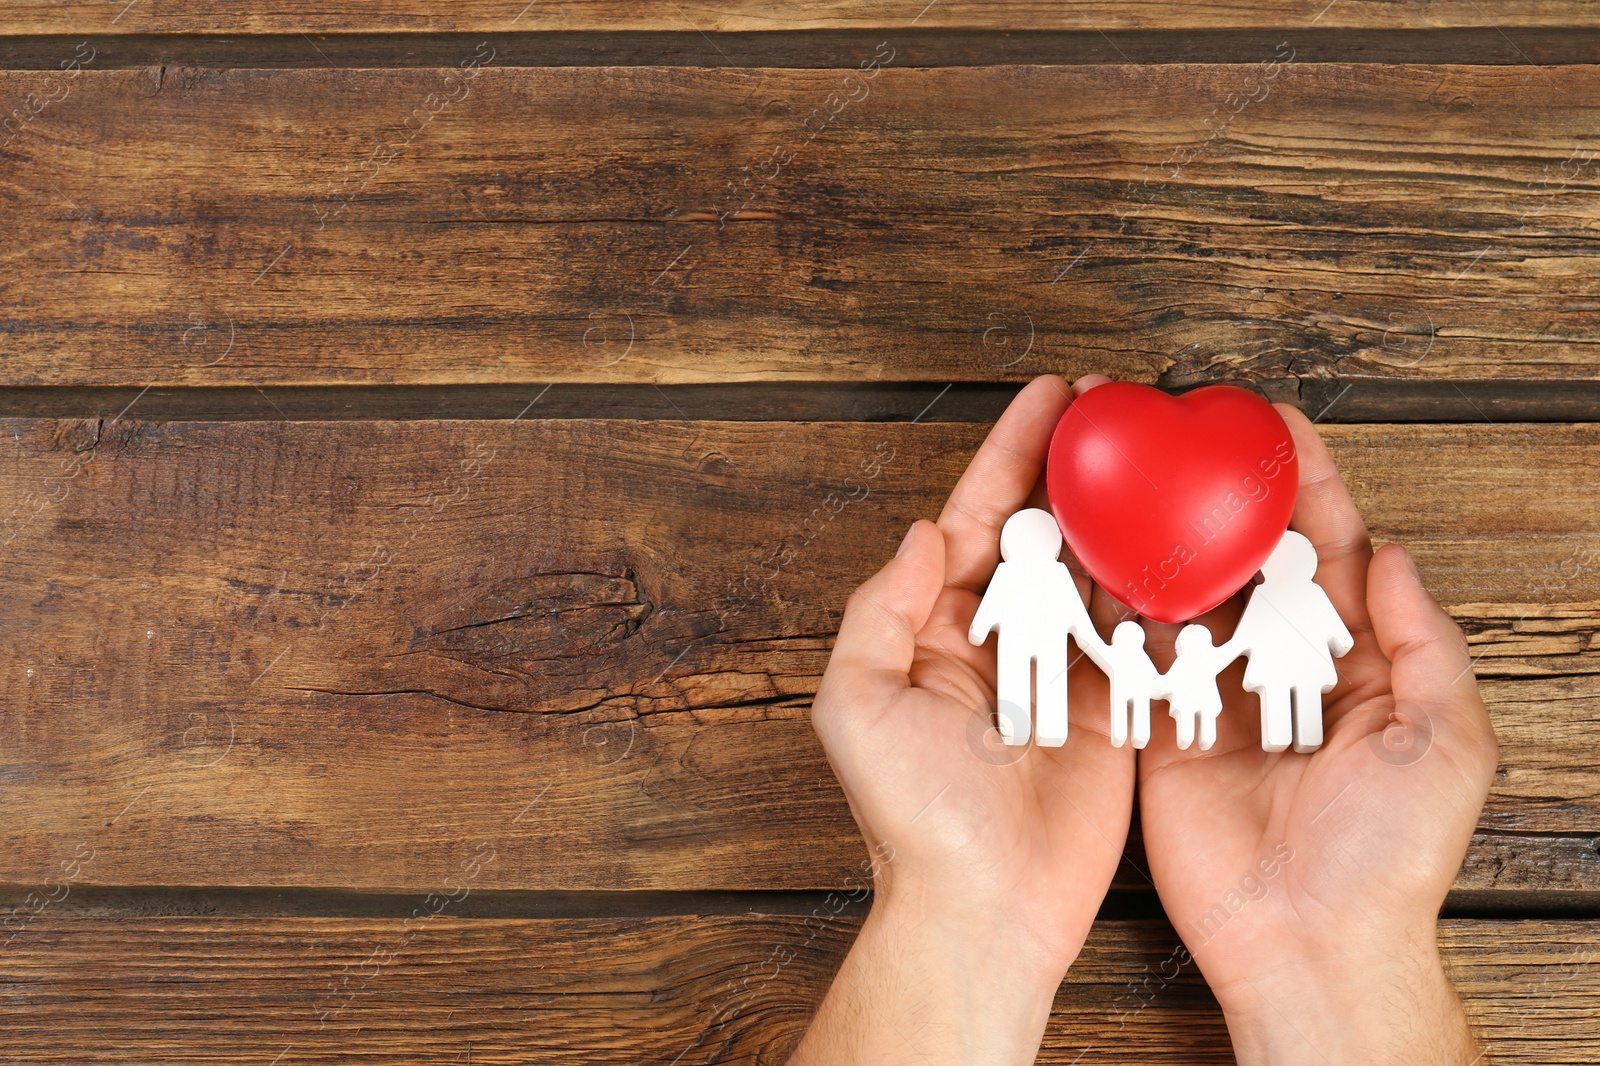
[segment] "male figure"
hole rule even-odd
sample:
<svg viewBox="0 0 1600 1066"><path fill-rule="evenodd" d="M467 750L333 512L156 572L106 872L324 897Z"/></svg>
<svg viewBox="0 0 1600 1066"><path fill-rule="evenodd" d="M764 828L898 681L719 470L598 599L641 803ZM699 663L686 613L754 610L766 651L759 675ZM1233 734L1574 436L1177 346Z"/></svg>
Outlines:
<svg viewBox="0 0 1600 1066"><path fill-rule="evenodd" d="M1333 688L1339 677L1332 657L1345 655L1353 645L1353 638L1324 591L1313 581L1318 562L1315 548L1305 536L1288 530L1262 567L1263 582L1254 588L1230 644L1239 644L1249 657L1242 687L1259 695L1263 749L1270 751L1285 751L1292 738L1295 751L1308 752L1320 747L1323 738L1321 695Z"/></svg>
<svg viewBox="0 0 1600 1066"><path fill-rule="evenodd" d="M1026 745L1030 735L1030 706L1037 702L1037 743L1042 746L1061 746L1068 734L1068 636L1075 637L1083 651L1104 668L1106 645L1098 637L1069 569L1058 558L1063 538L1053 516L1042 509L1024 509L1011 516L1003 527L1000 540L1002 562L998 565L969 628L969 643L982 646L989 633L998 629L997 680L998 726L1007 745Z"/></svg>

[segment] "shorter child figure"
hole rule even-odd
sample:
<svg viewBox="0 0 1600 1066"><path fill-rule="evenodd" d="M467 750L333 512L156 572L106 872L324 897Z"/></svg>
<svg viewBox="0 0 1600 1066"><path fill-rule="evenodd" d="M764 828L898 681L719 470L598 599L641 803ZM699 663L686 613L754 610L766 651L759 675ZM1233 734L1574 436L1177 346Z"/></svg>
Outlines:
<svg viewBox="0 0 1600 1066"><path fill-rule="evenodd" d="M1129 737L1130 721L1133 748L1143 749L1150 739L1150 705L1152 698L1161 698L1164 694L1162 678L1144 649L1145 635L1143 628L1135 621L1124 621L1116 627L1105 653L1110 684L1110 740L1114 747L1122 747Z"/></svg>
<svg viewBox="0 0 1600 1066"><path fill-rule="evenodd" d="M1212 645L1211 633L1203 625L1191 624L1181 630L1175 642L1177 658L1163 677L1169 700L1169 712L1175 718L1177 746L1187 750L1193 742L1198 728L1200 750L1209 750L1216 740L1216 720L1223 707L1216 675L1239 655L1238 646L1232 639L1220 647Z"/></svg>

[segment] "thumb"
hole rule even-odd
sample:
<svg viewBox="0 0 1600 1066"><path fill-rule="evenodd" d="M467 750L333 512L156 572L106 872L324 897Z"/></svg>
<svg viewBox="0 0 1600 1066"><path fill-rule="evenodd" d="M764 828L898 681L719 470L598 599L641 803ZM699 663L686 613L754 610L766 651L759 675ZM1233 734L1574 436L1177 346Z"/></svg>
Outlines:
<svg viewBox="0 0 1600 1066"><path fill-rule="evenodd" d="M915 650L915 637L927 621L945 582L945 548L943 534L935 523L921 519L911 526L895 557L853 593L847 603L837 640L825 675L839 682L887 683L897 688L906 686Z"/></svg>
<svg viewBox="0 0 1600 1066"><path fill-rule="evenodd" d="M1391 665L1391 686L1396 702L1426 708L1429 714L1445 717L1435 725L1459 730L1465 738L1488 738L1492 744L1493 730L1477 688L1472 661L1462 631L1424 587L1414 562L1402 546L1390 543L1375 554L1368 568L1367 599L1372 626L1380 648Z"/></svg>

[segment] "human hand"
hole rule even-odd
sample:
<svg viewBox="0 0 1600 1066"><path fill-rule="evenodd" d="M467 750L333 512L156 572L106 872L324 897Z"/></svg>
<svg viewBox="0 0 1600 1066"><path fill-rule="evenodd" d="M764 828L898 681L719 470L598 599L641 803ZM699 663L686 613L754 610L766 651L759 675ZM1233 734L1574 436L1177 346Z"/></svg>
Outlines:
<svg viewBox="0 0 1600 1066"><path fill-rule="evenodd" d="M1241 691L1238 663L1222 676L1228 700L1211 750L1178 750L1170 730L1159 729L1138 760L1141 818L1150 871L1165 908L1223 1007L1240 1062L1468 1063L1477 1053L1436 948L1436 917L1464 856L1496 766L1498 749L1460 630L1425 590L1406 551L1392 544L1373 554L1366 529L1317 432L1298 411L1280 406L1299 451L1300 487L1292 525L1314 542L1320 561L1316 577L1354 636L1354 647L1338 664L1339 683L1324 699L1325 743L1313 753L1262 752L1257 697ZM1151 653L1159 664L1170 661L1176 627L1147 624ZM1237 598L1201 619L1220 637L1231 632L1241 610Z"/></svg>
<svg viewBox="0 0 1600 1066"><path fill-rule="evenodd" d="M864 837L875 853L889 858L878 868L872 912L793 1062L1033 1062L1059 981L1080 949L1120 859L1130 817L1135 752L1109 744L1106 682L1090 664L1079 662L1069 673L1070 734L1062 747L1008 748L979 742L995 736L995 646L973 647L967 630L999 558L998 539L1004 520L1024 506L1046 506L1041 477L1051 435L1074 393L1060 378L1045 376L1021 391L976 454L937 521L915 523L896 557L852 595L812 713L815 727ZM1087 600L1093 617L1109 621L1113 607L1096 589Z"/></svg>

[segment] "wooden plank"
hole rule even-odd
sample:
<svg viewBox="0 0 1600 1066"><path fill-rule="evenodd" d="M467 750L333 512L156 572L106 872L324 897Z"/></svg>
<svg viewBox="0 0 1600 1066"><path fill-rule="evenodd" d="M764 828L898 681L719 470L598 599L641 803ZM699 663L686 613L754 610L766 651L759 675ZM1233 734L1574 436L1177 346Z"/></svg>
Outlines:
<svg viewBox="0 0 1600 1066"><path fill-rule="evenodd" d="M800 1034L858 927L858 921L830 919L825 906L813 917L759 915L565 920L459 920L448 915L415 919L72 919L41 912L7 945L0 999L8 1024L0 1029L0 1049L14 1062L173 1062L178 1047L215 1063L405 1062L544 1063L780 1063ZM1100 922L1058 993L1038 1062L1232 1062L1220 1010L1164 922ZM1439 942L1472 1022L1498 1063L1586 1063L1592 1061L1592 1004L1600 989L1600 924L1578 921L1444 921Z"/></svg>
<svg viewBox="0 0 1600 1066"><path fill-rule="evenodd" d="M1374 67L1339 64L1216 65L900 69L890 42L874 79L835 70L484 68L469 82L442 70L96 70L0 73L0 100L54 99L14 120L0 153L0 202L12 224L0 290L5 385L313 385L1022 380L1040 371L1101 372L1178 387L1227 378L1282 388L1372 381L1538 384L1551 396L1597 381L1600 314L1589 294L1600 158L1590 136L1600 115L1600 67Z"/></svg>
<svg viewBox="0 0 1600 1066"><path fill-rule="evenodd" d="M865 7L840 0L815 0L786 4L757 0L712 4L687 2L663 6L627 0L575 0L557 5L462 0L444 11L416 0L390 0L353 9L300 3L242 12L215 0L131 3L70 15L46 0L7 0L0 13L9 32L99 34L155 32L220 33L374 32L396 30L497 32L515 30L690 30L713 31L869 28L1117 29L1211 29L1221 26L1256 26L1395 29L1512 26L1584 26L1592 15L1582 0L1442 0L1402 6L1379 0L1211 0L1178 5L1102 2L1065 4L1007 0L990 4L977 0L908 1Z"/></svg>
<svg viewBox="0 0 1600 1066"><path fill-rule="evenodd" d="M1495 26L1405 29L1294 27L1272 24L1199 29L1015 30L983 28L930 29L917 25L792 30L615 30L281 33L249 35L155 32L92 36L96 70L153 66L217 68L413 68L449 66L487 39L495 49L495 66L641 66L849 68L871 58L887 36L896 50L895 66L924 67L1044 64L1254 63L1286 40L1296 49L1296 63L1485 64L1534 65L1600 62L1600 26L1537 27ZM0 69L53 70L85 40L81 32L0 36Z"/></svg>
<svg viewBox="0 0 1600 1066"><path fill-rule="evenodd" d="M433 887L482 841L508 854L481 882L493 889L793 889L838 886L858 871L863 849L806 716L848 589L880 565L914 517L933 515L985 431L984 425L583 421L221 424L5 420L0 461L0 806L0 885L37 883L79 842L97 850L87 883L412 889ZM1593 852L1597 789L1586 742L1600 707L1600 530L1592 470L1600 426L1337 426L1323 431L1378 536L1408 543L1430 584L1468 628L1504 747L1503 764L1460 889L1600 894Z"/></svg>

